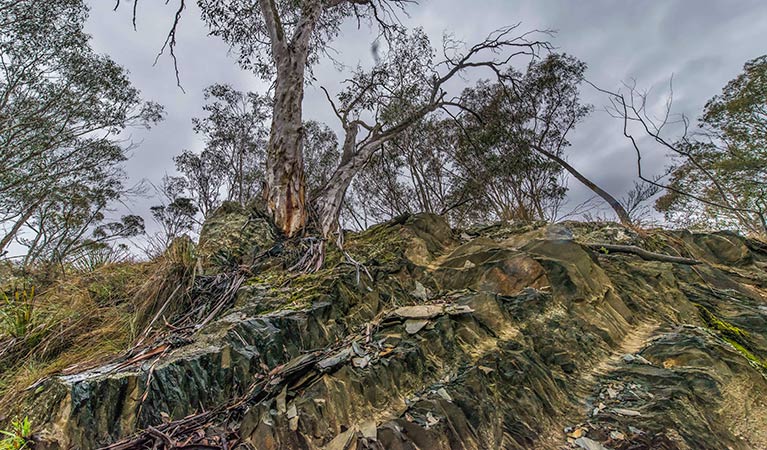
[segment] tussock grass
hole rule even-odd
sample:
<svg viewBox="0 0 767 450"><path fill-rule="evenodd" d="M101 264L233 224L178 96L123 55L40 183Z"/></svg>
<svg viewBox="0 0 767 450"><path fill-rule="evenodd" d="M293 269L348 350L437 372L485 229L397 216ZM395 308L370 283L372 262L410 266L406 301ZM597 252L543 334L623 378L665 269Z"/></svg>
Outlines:
<svg viewBox="0 0 767 450"><path fill-rule="evenodd" d="M57 373L72 373L96 366L128 351L147 334L146 329L155 316L175 313L194 278L194 244L190 241L172 245L166 253L148 262L128 261L109 263L86 269L69 267L64 274L46 285L40 281L46 278L30 274L23 277L3 277L0 281L1 300L7 298L11 300L0 304L0 313L24 318L10 327L6 322L0 323L0 412L12 412L29 387L39 380ZM9 419L0 413L0 422Z"/></svg>

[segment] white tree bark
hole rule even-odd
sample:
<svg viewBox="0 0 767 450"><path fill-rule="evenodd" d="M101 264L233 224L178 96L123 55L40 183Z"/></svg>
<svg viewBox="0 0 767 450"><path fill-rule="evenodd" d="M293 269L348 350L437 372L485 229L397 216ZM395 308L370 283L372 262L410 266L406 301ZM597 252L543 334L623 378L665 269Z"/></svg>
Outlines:
<svg viewBox="0 0 767 450"><path fill-rule="evenodd" d="M274 105L271 130L267 151L266 184L265 195L267 206L276 224L288 237L293 236L303 229L307 221L308 211L306 205L306 186L303 161L303 153L302 104L304 92L304 79L311 36L322 12L322 4L318 1L307 4L290 42L286 38L274 0L259 0L263 14L271 39L273 57L276 67Z"/></svg>

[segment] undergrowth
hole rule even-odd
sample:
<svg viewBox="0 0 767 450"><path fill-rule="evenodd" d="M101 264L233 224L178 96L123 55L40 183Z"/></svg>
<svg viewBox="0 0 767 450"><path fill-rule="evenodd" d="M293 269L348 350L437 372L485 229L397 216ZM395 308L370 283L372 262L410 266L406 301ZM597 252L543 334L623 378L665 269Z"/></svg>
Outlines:
<svg viewBox="0 0 767 450"><path fill-rule="evenodd" d="M29 443L32 433L31 423L28 417L24 417L23 419L16 419L11 421L9 430L0 430L0 450L20 450L30 448Z"/></svg>
<svg viewBox="0 0 767 450"><path fill-rule="evenodd" d="M127 261L105 264L86 270L70 267L64 275L45 285L33 274L13 278L13 283L0 284L0 404L0 420L9 412L17 410L26 388L39 380L54 374L76 372L95 366L130 349L145 329L149 320L173 292L185 292L194 272L194 245L190 243L171 247L165 254L148 262Z"/></svg>

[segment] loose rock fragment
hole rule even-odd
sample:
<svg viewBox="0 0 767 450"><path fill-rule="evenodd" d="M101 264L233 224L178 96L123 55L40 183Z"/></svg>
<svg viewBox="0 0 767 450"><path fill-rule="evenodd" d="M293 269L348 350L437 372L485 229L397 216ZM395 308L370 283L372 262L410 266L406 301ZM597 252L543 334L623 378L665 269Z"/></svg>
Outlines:
<svg viewBox="0 0 767 450"><path fill-rule="evenodd" d="M446 390L445 388L439 388L436 392L439 396L443 398L444 400L452 402L452 398Z"/></svg>
<svg viewBox="0 0 767 450"><path fill-rule="evenodd" d="M600 443L586 437L580 437L573 442L584 450L611 450Z"/></svg>
<svg viewBox="0 0 767 450"><path fill-rule="evenodd" d="M346 348L331 356L322 360L318 364L318 368L322 371L326 371L331 369L347 361L350 357L352 352L351 348Z"/></svg>
<svg viewBox="0 0 767 450"><path fill-rule="evenodd" d="M627 416L633 416L631 417L641 416L641 413L637 411L629 409L619 408L613 408L613 412L614 412L620 415Z"/></svg>
<svg viewBox="0 0 767 450"><path fill-rule="evenodd" d="M429 320L419 319L409 319L404 322L406 332L409 334L416 334L428 324Z"/></svg>
<svg viewBox="0 0 767 450"><path fill-rule="evenodd" d="M445 308L441 305L418 305L414 306L406 306L395 309L392 314L406 319L430 319L443 314Z"/></svg>
<svg viewBox="0 0 767 450"><path fill-rule="evenodd" d="M372 420L361 423L359 426L359 430L365 438L376 440L377 438L377 426L375 421Z"/></svg>
<svg viewBox="0 0 767 450"><path fill-rule="evenodd" d="M451 305L446 307L445 308L445 312L450 315L456 315L470 313L475 312L472 308L467 305Z"/></svg>
<svg viewBox="0 0 767 450"><path fill-rule="evenodd" d="M361 357L357 357L352 359L352 362L354 366L359 368L363 368L363 369L369 365L370 361L370 357L366 355L367 356Z"/></svg>
<svg viewBox="0 0 767 450"><path fill-rule="evenodd" d="M351 441L353 437L355 432L355 428L351 428L346 431L338 435L333 439L325 446L325 450L345 450Z"/></svg>
<svg viewBox="0 0 767 450"><path fill-rule="evenodd" d="M415 281L415 287L414 291L411 292L411 295L421 300L426 301L429 299L429 294L427 289L419 281Z"/></svg>

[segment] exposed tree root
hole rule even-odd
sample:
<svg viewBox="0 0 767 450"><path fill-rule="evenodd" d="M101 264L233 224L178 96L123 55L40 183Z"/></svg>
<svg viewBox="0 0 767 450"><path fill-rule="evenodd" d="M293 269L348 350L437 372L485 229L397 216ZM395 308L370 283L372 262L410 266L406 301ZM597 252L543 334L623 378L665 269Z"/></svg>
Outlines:
<svg viewBox="0 0 767 450"><path fill-rule="evenodd" d="M306 250L298 261L292 266L288 270L292 272L295 271L306 273L318 272L324 263L325 257L325 239L310 236L301 240L302 244L306 246Z"/></svg>

